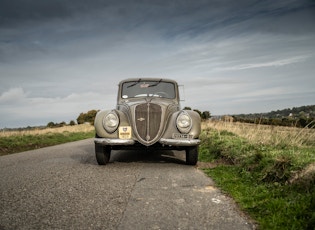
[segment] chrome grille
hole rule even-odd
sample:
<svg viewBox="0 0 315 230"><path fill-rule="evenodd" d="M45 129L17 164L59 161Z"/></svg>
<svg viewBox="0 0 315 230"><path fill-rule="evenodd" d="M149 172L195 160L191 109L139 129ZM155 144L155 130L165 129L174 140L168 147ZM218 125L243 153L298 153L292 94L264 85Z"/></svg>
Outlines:
<svg viewBox="0 0 315 230"><path fill-rule="evenodd" d="M160 106L156 104L150 103L147 103L143 104L137 105L135 110L136 128L137 132L140 138L147 143L151 142L158 134L159 129L160 127L162 110Z"/></svg>

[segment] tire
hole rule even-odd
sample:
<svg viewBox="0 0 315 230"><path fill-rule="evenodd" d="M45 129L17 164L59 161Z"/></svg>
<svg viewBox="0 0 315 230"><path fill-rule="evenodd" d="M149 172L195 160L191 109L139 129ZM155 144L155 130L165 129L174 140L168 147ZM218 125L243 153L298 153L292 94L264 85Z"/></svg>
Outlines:
<svg viewBox="0 0 315 230"><path fill-rule="evenodd" d="M188 147L186 150L186 164L189 165L196 165L198 161L198 146L194 146L192 147Z"/></svg>
<svg viewBox="0 0 315 230"><path fill-rule="evenodd" d="M99 144L95 144L95 152L97 163L100 165L105 165L109 162L111 153L111 150L109 146L104 146Z"/></svg>

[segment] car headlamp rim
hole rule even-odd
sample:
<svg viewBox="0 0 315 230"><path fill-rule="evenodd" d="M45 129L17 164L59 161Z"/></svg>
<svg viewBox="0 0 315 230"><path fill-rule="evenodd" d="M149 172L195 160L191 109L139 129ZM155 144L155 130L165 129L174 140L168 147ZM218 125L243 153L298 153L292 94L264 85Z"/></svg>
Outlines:
<svg viewBox="0 0 315 230"><path fill-rule="evenodd" d="M189 114L185 111L181 111L177 117L176 122L177 129L182 133L188 134L192 127L192 120Z"/></svg>
<svg viewBox="0 0 315 230"><path fill-rule="evenodd" d="M116 112L114 111L110 111L104 116L103 121L103 126L105 130L109 133L112 133L116 131L119 125L119 118Z"/></svg>

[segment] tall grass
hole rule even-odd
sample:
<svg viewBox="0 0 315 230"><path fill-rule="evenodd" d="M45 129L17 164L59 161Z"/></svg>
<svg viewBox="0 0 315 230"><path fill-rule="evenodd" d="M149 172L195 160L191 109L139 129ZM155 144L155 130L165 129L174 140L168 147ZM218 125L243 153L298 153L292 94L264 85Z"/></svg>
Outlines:
<svg viewBox="0 0 315 230"><path fill-rule="evenodd" d="M50 146L68 142L80 140L93 137L95 134L94 127L88 124L83 124L85 125L68 126L56 128L39 129L35 130L11 131L2 131L0 134L0 156L29 150Z"/></svg>
<svg viewBox="0 0 315 230"><path fill-rule="evenodd" d="M257 144L265 144L279 146L279 145L286 146L315 146L315 129L312 128L315 124L309 124L307 127L303 128L276 126L264 125L256 124L240 123L217 121L207 121L202 124L203 129L212 128L220 132L224 130L234 133L241 137L245 138L250 141Z"/></svg>
<svg viewBox="0 0 315 230"><path fill-rule="evenodd" d="M12 131L8 131L4 130L0 132L0 138L3 137L16 136L35 135L41 135L50 133L63 133L68 132L72 133L85 132L89 132L94 130L94 126L93 126L89 124L80 124L82 125L66 126L54 128L47 128L41 129L39 128L30 130Z"/></svg>

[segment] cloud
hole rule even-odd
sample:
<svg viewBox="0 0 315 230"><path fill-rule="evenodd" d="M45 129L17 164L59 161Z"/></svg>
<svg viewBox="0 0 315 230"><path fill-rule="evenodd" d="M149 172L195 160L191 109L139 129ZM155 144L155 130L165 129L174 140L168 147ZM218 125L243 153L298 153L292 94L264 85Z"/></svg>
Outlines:
<svg viewBox="0 0 315 230"><path fill-rule="evenodd" d="M258 68L271 67L278 67L286 65L294 64L295 63L302 62L306 60L311 57L309 55L305 55L303 56L299 56L277 60L267 62L257 63L251 63L233 66L229 67L217 68L214 70L221 71L231 71L242 70Z"/></svg>
<svg viewBox="0 0 315 230"><path fill-rule="evenodd" d="M0 97L0 103L8 103L17 102L22 100L26 98L27 95L21 87L17 88L12 88L7 91L2 93Z"/></svg>
<svg viewBox="0 0 315 230"><path fill-rule="evenodd" d="M106 95L95 92L75 93L70 94L64 97L31 97L29 93L24 92L23 88L13 88L1 94L0 100L0 104L2 108L0 112L0 116L4 118L11 127L15 127L33 125L44 125L51 121L56 122L75 120L81 112L86 112L93 109L97 109L112 108L115 103L116 95ZM103 100L107 97L110 100Z"/></svg>

